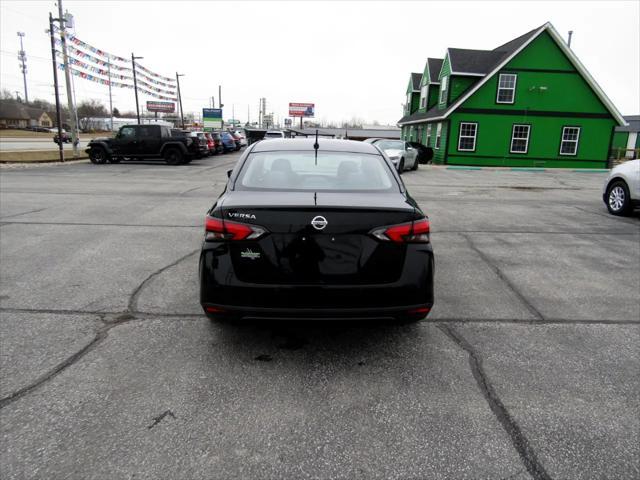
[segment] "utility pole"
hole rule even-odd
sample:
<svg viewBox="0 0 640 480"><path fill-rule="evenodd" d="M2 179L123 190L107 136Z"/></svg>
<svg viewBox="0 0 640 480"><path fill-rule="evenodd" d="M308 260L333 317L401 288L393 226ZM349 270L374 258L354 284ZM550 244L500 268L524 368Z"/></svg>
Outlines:
<svg viewBox="0 0 640 480"><path fill-rule="evenodd" d="M58 133L59 157L61 162L64 162L64 157L62 137L62 122L61 113L58 90L58 80L56 58L55 42L54 37L53 18L51 12L49 12L49 30L51 46L52 62L53 66L54 86Z"/></svg>
<svg viewBox="0 0 640 480"><path fill-rule="evenodd" d="M71 88L71 71L68 59L66 41L66 21L63 13L62 0L57 0L58 8L59 18L57 19L60 25L60 34L62 45L62 50L65 69L65 79L67 95L67 100L70 118L71 126L73 153L74 158L77 159L79 156L78 142L79 143L75 112Z"/></svg>
<svg viewBox="0 0 640 480"><path fill-rule="evenodd" d="M136 104L137 120L137 124L140 125L140 116L139 105L137 85L137 81L135 64L135 60L137 59L141 59L144 57L135 56L133 52L131 55L132 63L134 86Z"/></svg>
<svg viewBox="0 0 640 480"><path fill-rule="evenodd" d="M221 110L224 106L224 104L222 102L221 89L221 85L219 85L219 98L218 96L219 107ZM221 112L221 131L224 127L224 123L223 112Z"/></svg>
<svg viewBox="0 0 640 480"><path fill-rule="evenodd" d="M112 88L110 64L111 57L109 54L107 66L108 72L108 76L109 98L109 102L110 122L110 131L113 131L113 115L112 94Z"/></svg>
<svg viewBox="0 0 640 480"><path fill-rule="evenodd" d="M184 76L184 74L180 74L176 71L176 78L178 94L178 98L179 102L180 112L182 126L183 130L185 128L184 115L182 103L182 99L179 80L179 77Z"/></svg>
<svg viewBox="0 0 640 480"><path fill-rule="evenodd" d="M26 34L23 32L16 32L20 39L20 50L18 53L18 58L21 62L21 70L23 75L24 89L25 103L29 103L28 97L26 76L27 70L26 63L27 59L26 54L23 47L23 38Z"/></svg>

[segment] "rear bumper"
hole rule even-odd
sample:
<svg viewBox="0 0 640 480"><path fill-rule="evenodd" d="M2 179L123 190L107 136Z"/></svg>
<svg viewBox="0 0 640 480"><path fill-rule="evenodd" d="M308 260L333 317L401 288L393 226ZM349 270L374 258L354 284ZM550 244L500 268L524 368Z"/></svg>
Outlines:
<svg viewBox="0 0 640 480"><path fill-rule="evenodd" d="M407 254L400 278L393 283L346 285L339 284L297 285L263 284L242 282L236 276L224 249L214 248L205 244L200 259L200 302L207 313L256 318L302 318L325 319L390 318L424 317L434 305L434 289L433 285L434 271L433 253L430 245L411 245L412 251Z"/></svg>
<svg viewBox="0 0 640 480"><path fill-rule="evenodd" d="M335 320L345 320L376 319L385 320L404 319L413 317L417 319L425 317L430 311L433 303L396 307L360 308L271 308L241 307L206 303L202 305L205 312L211 315L224 316L230 316L239 318L258 319Z"/></svg>

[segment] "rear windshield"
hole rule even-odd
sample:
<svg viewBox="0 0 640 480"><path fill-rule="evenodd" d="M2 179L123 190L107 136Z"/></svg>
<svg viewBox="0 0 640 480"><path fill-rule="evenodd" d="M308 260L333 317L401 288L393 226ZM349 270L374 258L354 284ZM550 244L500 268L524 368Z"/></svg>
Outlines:
<svg viewBox="0 0 640 480"><path fill-rule="evenodd" d="M235 188L239 190L288 190L311 191L398 191L399 186L382 156L344 152L319 152L316 159L314 152L282 151L284 152L263 152L250 154L242 167Z"/></svg>
<svg viewBox="0 0 640 480"><path fill-rule="evenodd" d="M282 138L283 134L278 132L267 132L265 135L265 137L269 137Z"/></svg>

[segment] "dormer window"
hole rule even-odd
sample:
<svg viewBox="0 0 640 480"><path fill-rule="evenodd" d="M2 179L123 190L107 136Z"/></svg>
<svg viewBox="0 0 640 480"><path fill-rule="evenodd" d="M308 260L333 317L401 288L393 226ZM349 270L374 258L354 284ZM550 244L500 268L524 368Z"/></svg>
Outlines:
<svg viewBox="0 0 640 480"><path fill-rule="evenodd" d="M440 91L440 95L439 102L441 103L445 103L446 101L447 86L448 82L448 77L446 76L441 79Z"/></svg>
<svg viewBox="0 0 640 480"><path fill-rule="evenodd" d="M498 81L498 87L496 103L507 104L513 104L515 100L515 93L517 78L517 74L500 74Z"/></svg>
<svg viewBox="0 0 640 480"><path fill-rule="evenodd" d="M420 98L420 108L422 109L426 108L427 104L428 90L428 85L424 85L421 89Z"/></svg>

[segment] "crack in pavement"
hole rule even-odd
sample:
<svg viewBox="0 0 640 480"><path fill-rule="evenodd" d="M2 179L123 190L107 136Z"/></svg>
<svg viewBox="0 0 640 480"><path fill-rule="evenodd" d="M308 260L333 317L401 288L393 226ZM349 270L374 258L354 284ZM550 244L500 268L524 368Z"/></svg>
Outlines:
<svg viewBox="0 0 640 480"><path fill-rule="evenodd" d="M43 211L47 209L46 207L44 208L42 208L24 212L0 217L0 220L25 215L32 213L35 213Z"/></svg>
<svg viewBox="0 0 640 480"><path fill-rule="evenodd" d="M169 416L175 419L176 417L170 409L165 411L159 415L153 418L153 423L146 428L151 429L153 428L159 423L167 416Z"/></svg>
<svg viewBox="0 0 640 480"><path fill-rule="evenodd" d="M175 261L153 272L141 282L131 294L129 299L128 306L128 313L136 313L137 303L139 296L142 291L151 280L166 270L178 264L191 256L195 255L196 253L200 252L201 248L199 248L179 258Z"/></svg>
<svg viewBox="0 0 640 480"><path fill-rule="evenodd" d="M462 318L445 317L441 318L426 318L416 325L441 324L477 324L488 323L500 325L519 325L523 326L540 325L556 325L560 324L575 325L640 325L640 319L578 319L546 318L542 320L533 319L525 320L516 318L512 319L504 318ZM109 322L106 317L119 316L133 314L139 319L169 318L187 318L192 319L201 318L205 315L201 313L171 312L148 312L137 310L133 312L127 311L80 310L70 309L46 309L32 308L0 307L0 312L15 313L28 313L62 315L101 315L105 317L105 322Z"/></svg>
<svg viewBox="0 0 640 480"><path fill-rule="evenodd" d="M480 257L496 274L509 288L526 307L533 316L538 320L545 320L545 318L542 314L519 290L508 278L496 264L483 252L476 246L468 235L462 234L461 235L468 243L471 249L477 253Z"/></svg>
<svg viewBox="0 0 640 480"><path fill-rule="evenodd" d="M125 323L137 320L136 314L137 300L140 294L149 281L164 271L200 251L200 248L181 257L175 261L155 271L145 278L134 290L131 294L129 299L127 312L120 313L113 321L107 320L107 313L103 312L94 312L93 314L97 316L104 326L97 331L94 337L90 342L29 384L13 392L0 400L0 410L38 388L50 380L54 378L66 369L77 362L107 338L109 330ZM65 314L77 313L80 314L87 314L87 312L65 310ZM144 315L147 318L151 318L151 316ZM5 312L8 309L0 309Z"/></svg>
<svg viewBox="0 0 640 480"><path fill-rule="evenodd" d="M75 363L92 350L106 338L109 329L117 324L100 328L92 341L44 374L39 377L33 382L26 386L13 392L0 400L0 409L4 408L39 387L59 374L67 368Z"/></svg>
<svg viewBox="0 0 640 480"><path fill-rule="evenodd" d="M527 438L515 420L511 415L497 394L483 368L482 359L468 341L451 326L439 325L438 328L450 338L454 343L468 354L470 368L478 386L493 413L500 423L512 442L529 474L536 480L550 480L551 476L546 471L538 459Z"/></svg>

